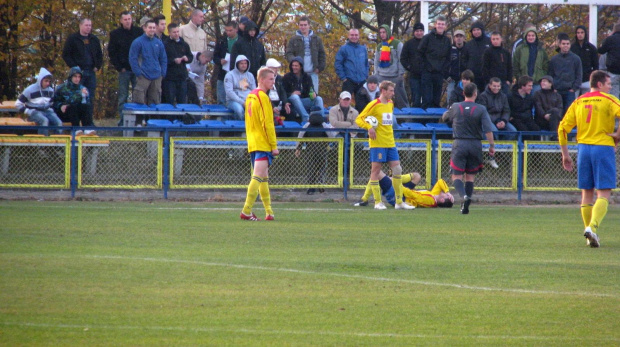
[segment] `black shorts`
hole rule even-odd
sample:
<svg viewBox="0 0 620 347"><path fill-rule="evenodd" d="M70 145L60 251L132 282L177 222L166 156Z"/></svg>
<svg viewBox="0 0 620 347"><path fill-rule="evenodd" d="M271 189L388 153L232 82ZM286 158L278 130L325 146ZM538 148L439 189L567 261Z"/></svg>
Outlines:
<svg viewBox="0 0 620 347"><path fill-rule="evenodd" d="M457 139L453 142L451 154L450 166L453 174L457 175L461 175L464 173L475 174L482 170L483 166L482 149L482 144L480 140Z"/></svg>

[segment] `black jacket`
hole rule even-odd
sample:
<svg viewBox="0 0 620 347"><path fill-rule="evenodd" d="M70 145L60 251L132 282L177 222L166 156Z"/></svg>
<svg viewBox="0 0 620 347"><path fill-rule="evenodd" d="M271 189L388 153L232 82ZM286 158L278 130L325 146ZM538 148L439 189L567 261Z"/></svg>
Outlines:
<svg viewBox="0 0 620 347"><path fill-rule="evenodd" d="M599 54L603 54L607 53L606 63L607 69L610 73L616 74L620 74L620 32L616 32L605 39L602 44L598 51Z"/></svg>
<svg viewBox="0 0 620 347"><path fill-rule="evenodd" d="M534 96L535 108L535 119L538 124L544 124L547 122L544 118L545 114L551 113L555 110L558 114L563 115L563 101L561 95L553 89L545 90L541 89L536 92Z"/></svg>
<svg viewBox="0 0 620 347"><path fill-rule="evenodd" d="M462 82L458 81L455 84L454 88L448 96L448 108L450 108L452 104L459 102L463 102L465 99L463 92Z"/></svg>
<svg viewBox="0 0 620 347"><path fill-rule="evenodd" d="M88 45L85 44L79 32L70 35L65 43L62 54L62 58L69 67L79 66L83 70L91 70L94 68L101 69L103 61L103 57L101 45L99 40L94 34L89 34L87 38Z"/></svg>
<svg viewBox="0 0 620 347"><path fill-rule="evenodd" d="M295 91L300 91L300 98L308 98L313 85L310 75L303 71L303 60L299 57L294 57L289 66L290 72L284 75L282 83L288 98ZM292 71L291 64L296 61L301 65L301 78L298 78Z"/></svg>
<svg viewBox="0 0 620 347"><path fill-rule="evenodd" d="M284 105L288 103L289 103L287 94L284 88L283 83L283 77L278 74L277 76L276 74L275 85L274 83L279 98L279 102L273 102L272 100L272 105L273 107L277 107L280 102L282 103L282 109L281 113L284 113Z"/></svg>
<svg viewBox="0 0 620 347"><path fill-rule="evenodd" d="M248 21L243 36L240 36L233 46L230 55L230 70L232 71L235 67L235 62L238 55L245 55L250 62L250 68L249 70L256 78L258 69L266 64L266 53L263 44L257 39L258 33L258 29L255 23L251 21ZM255 37L250 37L249 32L251 28L255 28L257 32Z"/></svg>
<svg viewBox="0 0 620 347"><path fill-rule="evenodd" d="M508 98L504 93L500 91L496 94L492 93L488 86L487 86L484 92L477 98L476 102L486 107L492 122L496 124L501 121L508 123L510 116L510 110Z"/></svg>
<svg viewBox="0 0 620 347"><path fill-rule="evenodd" d="M421 55L424 66L423 66L426 71L434 73L443 73L447 70L446 67L449 63L450 52L451 46L450 39L444 34L441 35L437 34L434 28L430 33L426 34L422 39L418 48Z"/></svg>
<svg viewBox="0 0 620 347"><path fill-rule="evenodd" d="M193 61L193 55L189 46L181 37L178 42L168 39L164 42L165 49L167 57L167 66L168 64L166 75L163 79L170 81L178 81L187 79L188 73L186 65ZM189 60L180 64L175 64L174 59L187 56Z"/></svg>
<svg viewBox="0 0 620 347"><path fill-rule="evenodd" d="M559 91L567 91L571 89L574 91L578 91L582 82L582 66L581 61L577 55L569 51L567 54L559 53L549 60L548 73L554 80L553 87Z"/></svg>
<svg viewBox="0 0 620 347"><path fill-rule="evenodd" d="M588 41L588 32L584 26L577 26L577 29L582 29L585 33L584 41L583 46L579 44L576 37L574 42L571 46L570 50L578 56L580 57L582 64L582 75L583 73L582 82L589 81L590 75L593 71L598 70L599 61L597 50L595 46Z"/></svg>
<svg viewBox="0 0 620 347"><path fill-rule="evenodd" d="M482 31L482 35L467 42L464 47L463 52L463 58L465 62L467 69L471 70L474 74L476 80L482 79L482 60L484 52L487 48L491 47L490 39L485 35L484 31Z"/></svg>
<svg viewBox="0 0 620 347"><path fill-rule="evenodd" d="M120 27L110 32L110 39L108 45L108 50L110 61L116 70L120 72L123 69L131 72L131 67L129 63L129 52L132 42L143 34L143 30L139 27L133 26L128 30L124 29L121 25Z"/></svg>
<svg viewBox="0 0 620 347"><path fill-rule="evenodd" d="M521 119L533 119L532 111L534 106L534 100L531 94L527 94L525 97L521 97L518 91L518 84L515 84L512 89L509 98L510 113L510 117L518 120Z"/></svg>
<svg viewBox="0 0 620 347"><path fill-rule="evenodd" d="M360 113L362 112L367 105L369 103L373 100L367 90L366 87L361 87L355 95L355 109ZM374 99L376 99L380 96L380 91L378 87L377 86L376 98Z"/></svg>
<svg viewBox="0 0 620 347"><path fill-rule="evenodd" d="M226 74L226 71L223 70L221 64L221 59L225 58L227 53L231 53L228 50L228 38L225 34L222 39L217 42L214 49L213 60L214 65L218 66L220 72L218 75L218 80L223 81ZM237 40L240 39L238 35Z"/></svg>
<svg viewBox="0 0 620 347"><path fill-rule="evenodd" d="M422 39L418 39L414 37L404 43L400 58L401 65L410 73L409 77L419 78L421 77L422 67L422 58L418 49L420 43Z"/></svg>
<svg viewBox="0 0 620 347"><path fill-rule="evenodd" d="M482 74L485 84L488 84L490 79L493 77L499 78L503 84L507 81L512 81L513 72L512 71L512 59L510 53L505 49L501 47L495 47L486 48L482 58Z"/></svg>
<svg viewBox="0 0 620 347"><path fill-rule="evenodd" d="M447 66L447 70L444 74L446 77L450 77L454 81L459 81L461 78L461 73L466 69L466 65L463 56L463 52L464 46L460 48L456 47L457 46L452 46L450 52L449 63Z"/></svg>

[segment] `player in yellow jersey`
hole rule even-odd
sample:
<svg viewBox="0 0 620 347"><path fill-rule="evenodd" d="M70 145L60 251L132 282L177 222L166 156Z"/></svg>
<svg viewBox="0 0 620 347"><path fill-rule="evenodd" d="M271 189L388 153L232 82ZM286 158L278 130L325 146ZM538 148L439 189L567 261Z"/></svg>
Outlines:
<svg viewBox="0 0 620 347"><path fill-rule="evenodd" d="M259 193L266 212L266 220L274 220L274 214L271 207L268 180L268 170L274 157L278 155L277 143L273 115L273 110L268 93L275 82L275 75L273 71L267 68L261 68L258 72L258 88L252 91L248 96L245 103L245 121L247 141L253 169L253 174L248 187L246 201L240 216L241 220L259 221L252 209Z"/></svg>
<svg viewBox="0 0 620 347"><path fill-rule="evenodd" d="M392 126L394 122L393 105L392 98L394 95L394 90L395 84L390 81L383 81L380 85L380 94L379 98L369 103L356 119L356 124L360 127L368 130L370 153L371 171L369 185L375 200L375 209L383 210L387 209L381 200L381 194L379 184L380 174L383 163L387 162L392 170L396 200L395 209L413 209L415 208L402 201L401 178L402 172L402 168L400 164L399 157L395 144ZM364 121L367 116L373 116L379 121L376 129Z"/></svg>
<svg viewBox="0 0 620 347"><path fill-rule="evenodd" d="M582 190L581 213L585 228L584 235L590 247L600 247L599 237L596 233L601 222L607 213L608 201L612 189L616 188L616 174L615 147L620 140L620 128L614 133L616 118L620 118L620 101L615 96L608 94L611 88L611 78L606 72L598 70L593 72L590 77L591 91L581 96L575 100L567 111L558 128L559 143L561 146L563 167L568 171L573 171L573 161L568 151L567 140L567 135L576 125L577 129L578 155L577 159L578 187ZM594 197L595 189L597 194L596 201Z"/></svg>

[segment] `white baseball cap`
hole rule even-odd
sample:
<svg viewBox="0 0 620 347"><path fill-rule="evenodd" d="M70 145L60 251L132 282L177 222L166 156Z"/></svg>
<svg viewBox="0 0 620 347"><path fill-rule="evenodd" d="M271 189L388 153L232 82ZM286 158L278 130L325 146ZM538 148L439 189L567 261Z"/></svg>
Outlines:
<svg viewBox="0 0 620 347"><path fill-rule="evenodd" d="M342 99L351 99L351 95L348 91L344 91L340 94L339 98Z"/></svg>
<svg viewBox="0 0 620 347"><path fill-rule="evenodd" d="M277 68L281 67L281 63L277 61L277 60L273 58L269 58L266 62L266 67L273 67Z"/></svg>

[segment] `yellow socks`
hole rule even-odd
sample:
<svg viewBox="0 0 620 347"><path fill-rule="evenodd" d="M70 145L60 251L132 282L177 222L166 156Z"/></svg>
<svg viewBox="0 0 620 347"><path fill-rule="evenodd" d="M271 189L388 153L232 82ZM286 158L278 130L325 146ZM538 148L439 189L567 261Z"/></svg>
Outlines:
<svg viewBox="0 0 620 347"><path fill-rule="evenodd" d="M395 203L397 204L401 204L402 202L402 185L403 181L401 177L403 177L400 175L393 175L392 180L393 187L395 195ZM411 177L408 175L407 175L407 176Z"/></svg>
<svg viewBox="0 0 620 347"><path fill-rule="evenodd" d="M409 173L401 176L402 182L402 184L404 184L408 183L412 181L412 178L411 173Z"/></svg>
<svg viewBox="0 0 620 347"><path fill-rule="evenodd" d="M371 182L372 181L369 181L365 189L364 195L362 196L361 200L364 201L368 201L372 193Z"/></svg>
<svg viewBox="0 0 620 347"><path fill-rule="evenodd" d="M255 202L259 192L259 188L261 184L262 180L259 176L253 176L248 186L247 194L245 204L242 212L246 215L250 215L252 211L252 208Z"/></svg>
<svg viewBox="0 0 620 347"><path fill-rule="evenodd" d="M382 201L381 197L381 193L380 189L379 182L378 180L370 180L369 183L375 202L375 204L376 204Z"/></svg>
<svg viewBox="0 0 620 347"><path fill-rule="evenodd" d="M588 204L584 205L581 205L581 211L582 219L584 223L584 227L588 227L590 225L591 217L592 219L592 214L593 204Z"/></svg>
<svg viewBox="0 0 620 347"><path fill-rule="evenodd" d="M591 220L589 225L595 233L606 214L608 209L608 200L605 198L598 198L595 203L592 209L592 213Z"/></svg>
<svg viewBox="0 0 620 347"><path fill-rule="evenodd" d="M261 177L262 181L259 186L259 192L267 215L273 215L273 211L271 207L271 203L269 187L268 177Z"/></svg>

